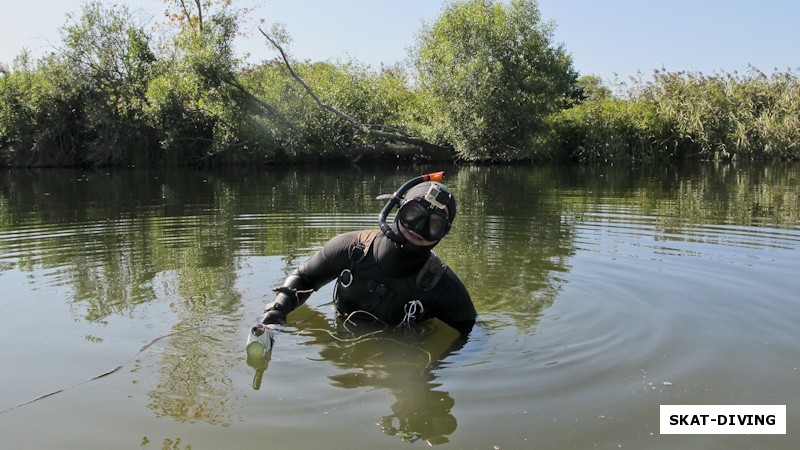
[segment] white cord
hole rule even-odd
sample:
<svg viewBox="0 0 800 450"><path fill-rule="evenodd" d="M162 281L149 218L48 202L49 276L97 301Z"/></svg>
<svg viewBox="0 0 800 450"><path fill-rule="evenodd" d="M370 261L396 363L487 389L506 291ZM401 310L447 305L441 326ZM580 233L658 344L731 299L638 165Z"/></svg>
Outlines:
<svg viewBox="0 0 800 450"><path fill-rule="evenodd" d="M407 327L411 327L411 322L417 320L417 310L419 309L420 318L424 311L424 307L420 300L410 300L404 307L405 314L404 318L401 322L397 327L399 328L405 324Z"/></svg>
<svg viewBox="0 0 800 450"><path fill-rule="evenodd" d="M344 327L348 332L352 332L347 328L347 323L349 322L355 326L358 326L355 322L350 319L357 314L365 314L372 317L376 321L382 323L386 327L386 323L381 320L376 316L368 311L362 310L356 310L347 315L343 322Z"/></svg>

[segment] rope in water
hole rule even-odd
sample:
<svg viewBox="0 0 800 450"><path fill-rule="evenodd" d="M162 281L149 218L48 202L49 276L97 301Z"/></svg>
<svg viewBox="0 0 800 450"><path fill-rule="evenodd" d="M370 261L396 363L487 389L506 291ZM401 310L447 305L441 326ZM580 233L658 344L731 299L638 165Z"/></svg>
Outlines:
<svg viewBox="0 0 800 450"><path fill-rule="evenodd" d="M194 327L188 328L172 332L158 337L152 340L139 349L140 350L130 358L116 367L110 370L78 383L71 386L56 390L27 401L18 404L9 408L0 411L0 414L2 414L52 396L78 387L113 374L117 372L130 362L157 342L162 339L188 331L194 330L202 326L196 326Z"/></svg>

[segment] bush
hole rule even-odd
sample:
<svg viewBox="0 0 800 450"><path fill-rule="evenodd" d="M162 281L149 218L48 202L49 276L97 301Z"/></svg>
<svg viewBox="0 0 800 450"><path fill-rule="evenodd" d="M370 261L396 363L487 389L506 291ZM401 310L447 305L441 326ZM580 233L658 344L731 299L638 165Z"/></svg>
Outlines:
<svg viewBox="0 0 800 450"><path fill-rule="evenodd" d="M705 76L701 74L656 72L652 81L635 83L622 93L626 98L605 97L586 100L572 108L555 113L548 120L550 130L534 145L540 154L548 154L544 149L552 148L548 155L579 160L650 159L663 158L720 159L800 159L800 83L796 74L792 72L774 74L770 77L754 70L747 76L724 74Z"/></svg>
<svg viewBox="0 0 800 450"><path fill-rule="evenodd" d="M125 8L106 9L97 2L84 5L82 16L61 29L67 49L63 53L50 55L33 64L23 52L13 70L6 70L0 88L2 99L0 126L4 163L14 165L57 165L118 164L130 161L132 151L151 144L152 130L146 124L143 112L143 94L149 81L151 66L155 60L144 31L132 24L131 16Z"/></svg>
<svg viewBox="0 0 800 450"><path fill-rule="evenodd" d="M291 159L325 158L336 159L350 159L359 153L380 147L383 143L361 133L347 120L319 106L298 82L294 80L281 62L273 61L246 71L243 76L243 84L260 99L274 107L274 113L266 115L276 142L285 156ZM399 68L383 68L377 72L353 61L343 62L306 62L293 64L293 68L322 102L350 116L360 125L384 125L408 133L416 132L422 127L413 122L419 114L416 104L416 95L407 88L406 73Z"/></svg>
<svg viewBox="0 0 800 450"><path fill-rule="evenodd" d="M508 4L489 0L470 0L448 4L437 21L421 30L415 52L415 61L421 87L427 96L433 109L433 135L440 135L453 144L461 157L468 160L511 160L528 158L530 140L544 130L545 118L577 97L576 73L572 67L571 59L563 48L552 43L552 26L541 21L537 3L533 0L511 0Z"/></svg>

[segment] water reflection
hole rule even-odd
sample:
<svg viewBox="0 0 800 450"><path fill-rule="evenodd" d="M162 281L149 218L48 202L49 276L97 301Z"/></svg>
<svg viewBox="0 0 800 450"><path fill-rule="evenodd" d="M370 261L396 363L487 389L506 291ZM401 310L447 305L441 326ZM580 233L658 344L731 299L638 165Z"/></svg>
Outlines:
<svg viewBox="0 0 800 450"><path fill-rule="evenodd" d="M211 261L211 265L199 264L192 268L158 273L156 284L158 298L170 300L169 307L176 321L173 330L197 329L197 331L177 334L170 339L169 346L162 351L156 370L159 382L149 393L150 401L148 406L160 416L166 416L181 422L204 421L213 424L230 424L230 405L233 383L227 373L235 358L225 344L225 336L239 333L234 325L239 315L241 293L235 288L236 272L231 259L224 257L225 251L215 252L209 256L201 249L202 255L199 259L204 263Z"/></svg>
<svg viewBox="0 0 800 450"><path fill-rule="evenodd" d="M148 407L158 416L168 417L179 422L204 422L216 425L229 425L231 421L231 403L234 399L231 393L235 390L231 379L227 374L230 361L216 339L199 333L188 332L172 337L168 346L161 352L157 370L158 382L148 393L149 398Z"/></svg>
<svg viewBox="0 0 800 450"><path fill-rule="evenodd" d="M387 415L376 418L382 432L412 442L422 439L432 445L448 442L448 437L457 429L457 421L452 412L455 401L447 391L442 390L437 372L447 366L447 358L462 351L468 340L446 325L436 320L406 328L393 328L361 321L344 321L340 318L330 319L314 310L301 311L293 325L295 332L307 339L303 344L317 350L320 357L341 372L328 377L332 386L345 389L378 390L388 391L394 400Z"/></svg>

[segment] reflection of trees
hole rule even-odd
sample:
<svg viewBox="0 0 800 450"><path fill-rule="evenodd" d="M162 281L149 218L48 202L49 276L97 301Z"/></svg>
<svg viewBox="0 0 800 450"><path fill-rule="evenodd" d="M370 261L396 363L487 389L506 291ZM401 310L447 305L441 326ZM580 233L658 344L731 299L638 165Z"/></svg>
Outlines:
<svg viewBox="0 0 800 450"><path fill-rule="evenodd" d="M329 377L333 386L348 389L380 389L388 391L394 399L390 413L380 418L379 423L383 432L407 440L423 439L432 444L447 442L449 436L456 430L457 422L451 411L455 402L448 392L438 389L442 385L437 382L436 371L446 364L446 358L465 344L454 330L437 321L419 325L414 331L385 329L381 326L360 322L349 327L340 320L330 321L318 313L311 312L307 316L295 317L297 329L303 335L312 338L305 344L319 348L319 355L342 372Z"/></svg>
<svg viewBox="0 0 800 450"><path fill-rule="evenodd" d="M306 211L320 210L325 201L319 198L315 207L305 200L298 205L298 200L307 197L296 190L309 188L296 181L304 177L282 171L266 175L249 172L215 173L184 171L46 171L28 170L2 174L0 178L0 231L13 231L13 239L0 240L0 257L11 254L14 261L5 267L31 271L44 268L53 277L48 281L71 286L74 292L71 302L82 310L78 315L86 321L100 322L110 315L131 315L136 305L157 299L156 275L166 272L178 272L178 282L184 268L207 267L234 272L237 254L278 254L297 259L310 253L300 242L321 241L327 230L302 226Z"/></svg>
<svg viewBox="0 0 800 450"><path fill-rule="evenodd" d="M626 166L581 167L574 170L577 176L570 193L582 204L575 208L579 212L595 212L600 207L619 212L628 211L640 217L646 217L657 233L656 239L683 239L694 234L693 229L707 225L729 225L757 227L791 228L796 226L800 212L800 198L797 194L797 182L800 166L788 164L751 165L738 163L717 163L695 164L680 166L662 166L630 167Z"/></svg>
<svg viewBox="0 0 800 450"><path fill-rule="evenodd" d="M479 311L484 313L498 311L516 318L524 326L532 325L540 310L553 302L558 292L558 273L569 271L567 260L574 252L570 225L562 220L561 198L557 189L563 181L557 168L533 168L521 170L517 167L471 167L459 171L456 179L450 182L459 201L459 212L452 233L436 248L445 261L453 267L468 287Z"/></svg>
<svg viewBox="0 0 800 450"><path fill-rule="evenodd" d="M200 325L200 331L183 333L170 338L169 345L162 353L157 369L160 381L149 393L150 398L149 407L159 415L165 415L179 421L204 421L214 424L228 424L230 393L233 389L231 380L224 375L240 354L232 354L224 345L220 335L238 335L239 331L229 324L239 322L236 317L241 297L234 289L235 278L233 270L222 270L218 267L197 267L178 271L173 282L163 280L172 292L164 292L167 298L172 298L171 309L179 317L174 329L178 330Z"/></svg>
<svg viewBox="0 0 800 450"><path fill-rule="evenodd" d="M188 333L184 336L177 336L170 339L170 344L161 355L158 371L160 375L160 382L149 392L150 400L148 405L158 416L167 416L182 422L193 422L202 421L214 424L228 425L230 421L229 393L233 390L232 381L223 375L230 364L230 358L226 358L219 347L219 342L209 342L207 338L196 333Z"/></svg>
<svg viewBox="0 0 800 450"><path fill-rule="evenodd" d="M800 166L784 164L758 165L698 163L684 165L614 166L470 167L461 169L448 180L459 200L459 215L451 235L436 249L467 284L479 310L485 313L498 310L516 317L521 326L533 324L529 320L555 299L560 288L560 273L569 271L568 259L575 253L575 228L583 219L583 214L630 211L632 215L647 217L660 235L690 234L693 226L707 224L729 224L749 226L796 227L800 210L800 198L797 194Z"/></svg>

